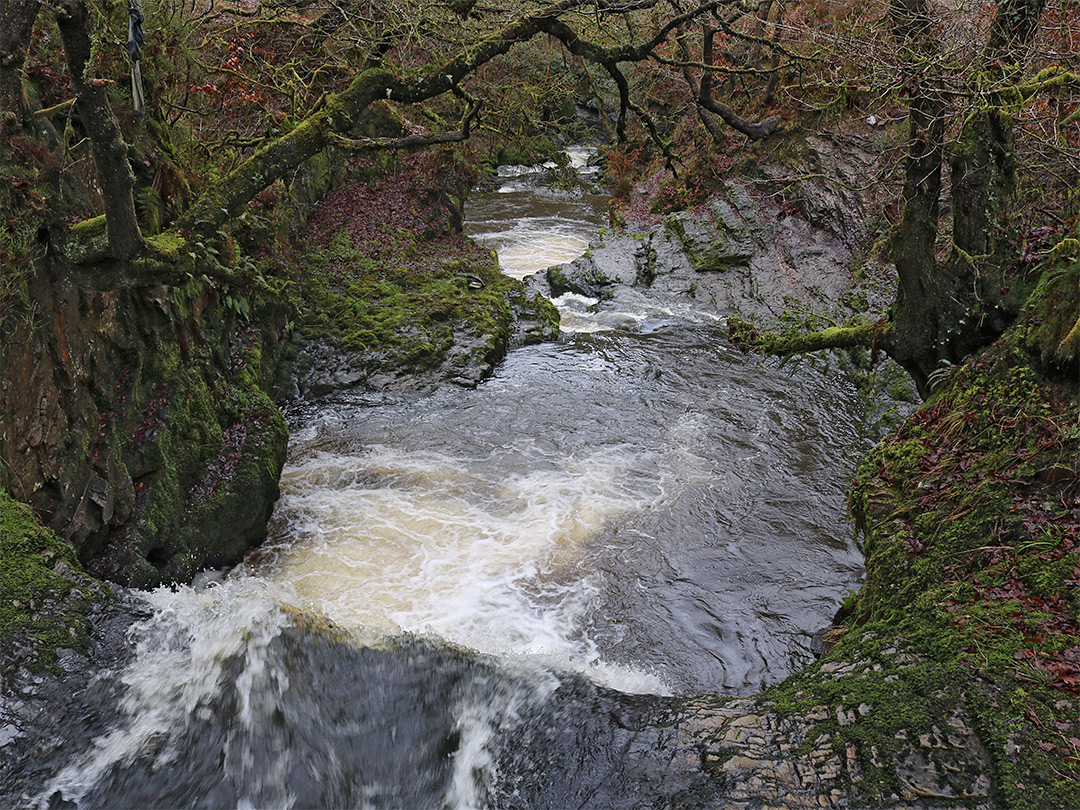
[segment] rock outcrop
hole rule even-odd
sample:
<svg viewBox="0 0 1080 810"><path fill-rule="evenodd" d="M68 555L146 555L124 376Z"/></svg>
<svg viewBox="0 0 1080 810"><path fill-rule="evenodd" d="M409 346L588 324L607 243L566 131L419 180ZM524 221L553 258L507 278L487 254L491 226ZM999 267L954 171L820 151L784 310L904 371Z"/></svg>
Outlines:
<svg viewBox="0 0 1080 810"><path fill-rule="evenodd" d="M225 305L229 288L202 275L177 284L145 284L97 289L73 275L61 260L46 256L29 282L30 310L8 320L2 346L3 386L0 394L2 482L15 498L33 506L57 534L70 541L90 574L140 588L189 578L200 568L232 562L265 536L265 521L278 494L277 483L288 439L285 424L267 392L286 321L284 309L268 306L247 322Z"/></svg>
<svg viewBox="0 0 1080 810"><path fill-rule="evenodd" d="M625 231L607 231L582 258L529 278L527 286L554 297L568 291L599 299L617 298L629 289L645 292L652 301L677 304L720 315L738 314L760 325L772 325L809 315L841 321L869 309L881 311L889 302L889 288L862 275L854 279L852 270L858 250L865 249L874 202L859 191L857 179L875 171L876 157L857 143L812 137L800 147L793 164L762 158L737 178L727 180L707 202L692 209L667 214L659 224L639 232L632 222ZM639 187L630 194L648 194L647 187Z"/></svg>

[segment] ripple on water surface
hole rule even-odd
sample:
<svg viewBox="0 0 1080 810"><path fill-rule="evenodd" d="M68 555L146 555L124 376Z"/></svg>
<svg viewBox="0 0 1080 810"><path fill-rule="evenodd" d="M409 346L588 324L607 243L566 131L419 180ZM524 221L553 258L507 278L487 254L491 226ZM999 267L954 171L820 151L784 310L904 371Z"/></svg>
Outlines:
<svg viewBox="0 0 1080 810"><path fill-rule="evenodd" d="M561 671L573 670L625 692L755 691L808 661L810 635L829 621L842 595L861 579L861 560L843 518L846 463L861 421L848 385L808 363L792 373L745 357L728 346L714 318L676 304L665 308L625 291L616 302L562 299L566 337L561 343L517 350L481 388L328 413L295 433L270 541L224 583L207 589L162 589L147 596L156 612L132 631L139 653L121 676L126 689L120 722L50 780L35 806L51 807L59 797L87 806L293 807L346 806L479 808L494 805L624 807L664 804L680 777L654 735L661 700L621 697ZM576 256L604 221L604 205L586 195L527 192L535 172L507 171L502 192L488 195L469 226L517 276Z"/></svg>

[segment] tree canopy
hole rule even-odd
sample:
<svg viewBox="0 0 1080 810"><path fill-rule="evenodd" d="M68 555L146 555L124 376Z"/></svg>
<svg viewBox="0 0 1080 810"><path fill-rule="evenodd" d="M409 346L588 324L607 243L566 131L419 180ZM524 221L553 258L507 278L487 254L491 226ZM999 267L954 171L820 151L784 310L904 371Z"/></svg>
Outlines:
<svg viewBox="0 0 1080 810"><path fill-rule="evenodd" d="M264 190L331 145L355 149L412 148L485 136L503 140L573 123L566 104L590 97L611 137L622 142L639 129L675 173L687 158L670 140L676 122L693 112L719 152L768 137L801 116L866 108L907 120L907 136L897 153L899 172L886 250L899 280L896 303L887 321L832 336L843 343L869 340L898 359L923 386L940 361L956 362L1000 333L1019 311L1034 261L1075 229L1080 152L1080 25L1073 0L1020 0L943 6L927 0L892 0L864 4L662 0L521 2L505 7L467 0L411 2L341 0L148 0L142 5L148 41L141 58L147 118L137 117L126 86L128 4L62 0L20 0L0 10L0 93L5 161L29 147L26 133L64 161L83 164L62 181L73 187L83 179L90 205L105 213L103 230L51 221L49 231L76 262L169 260L146 242L149 208L182 239L210 240ZM806 343L768 342L775 352L830 344L820 337ZM395 123L392 132L368 132L372 110ZM1046 191L1037 202L1023 197L1020 173ZM45 79L32 99L22 78L30 70ZM88 146L96 169L91 177L78 153Z"/></svg>

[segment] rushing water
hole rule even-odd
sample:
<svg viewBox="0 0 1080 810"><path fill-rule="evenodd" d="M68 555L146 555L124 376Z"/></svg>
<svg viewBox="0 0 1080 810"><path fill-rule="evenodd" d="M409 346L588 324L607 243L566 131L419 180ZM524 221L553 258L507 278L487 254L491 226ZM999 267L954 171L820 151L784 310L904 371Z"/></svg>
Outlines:
<svg viewBox="0 0 1080 810"><path fill-rule="evenodd" d="M861 561L842 518L846 462L860 422L849 385L808 365L791 372L733 350L713 316L651 305L615 312L574 297L565 300L567 332L558 343L514 350L492 378L474 391L451 390L325 412L296 430L269 543L221 584L150 594L155 614L133 631L140 651L122 677L127 689L114 727L59 772L39 798L63 797L81 806L504 808L645 806L679 785L677 776L645 765L660 747L662 701L618 694L686 695L707 691L754 692L808 661L810 640L861 575ZM530 190L528 173L506 173L504 186L474 201L469 228L498 251L507 272L523 275L579 253L604 219L599 197Z"/></svg>
<svg viewBox="0 0 1080 810"><path fill-rule="evenodd" d="M578 182L573 192L561 191L543 185L556 169L554 162L537 167L500 166L497 186L493 192L475 196L467 212L466 229L473 238L497 251L504 273L519 279L554 265L570 261L580 256L600 229L607 224L606 199L590 187L589 182L597 170L589 164L591 150L576 148L569 150L570 167L576 171Z"/></svg>

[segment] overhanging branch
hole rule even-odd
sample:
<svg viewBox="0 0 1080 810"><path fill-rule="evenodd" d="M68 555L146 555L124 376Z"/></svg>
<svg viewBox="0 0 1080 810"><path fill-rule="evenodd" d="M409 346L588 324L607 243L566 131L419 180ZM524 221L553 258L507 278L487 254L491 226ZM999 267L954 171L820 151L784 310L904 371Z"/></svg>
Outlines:
<svg viewBox="0 0 1080 810"><path fill-rule="evenodd" d="M731 341L741 348L754 350L767 354L782 356L816 352L828 349L839 349L860 346L869 347L879 342L886 329L886 321L868 322L859 322L846 326L833 326L821 331L801 335L759 331L752 323L734 317L727 320Z"/></svg>
<svg viewBox="0 0 1080 810"><path fill-rule="evenodd" d="M371 67L359 73L344 91L327 96L320 107L290 131L260 149L233 171L211 186L177 222L179 230L213 233L260 191L304 161L325 149L332 141L332 134L341 135L350 131L362 112L375 100L384 99L407 103L422 102L454 89L464 77L495 57L506 53L516 44L539 34L541 22L580 5L581 0L561 0L546 7L541 13L517 20L413 80L399 77L383 67Z"/></svg>
<svg viewBox="0 0 1080 810"><path fill-rule="evenodd" d="M335 133L330 133L330 137L334 144L355 151L380 150L411 150L441 144L461 142L469 138L472 124L484 102L477 100L463 119L461 129L452 133L439 133L417 134L396 138L377 138L350 139Z"/></svg>
<svg viewBox="0 0 1080 810"><path fill-rule="evenodd" d="M761 140L772 134L777 128L780 122L778 117L769 117L758 123L748 121L737 114L728 106L714 99L712 93L712 71L706 70L703 74L700 85L698 97L698 104L707 110L716 114L727 124L752 140ZM716 29L707 29L704 34L703 49L703 61L707 66L712 64L714 35L718 33Z"/></svg>

